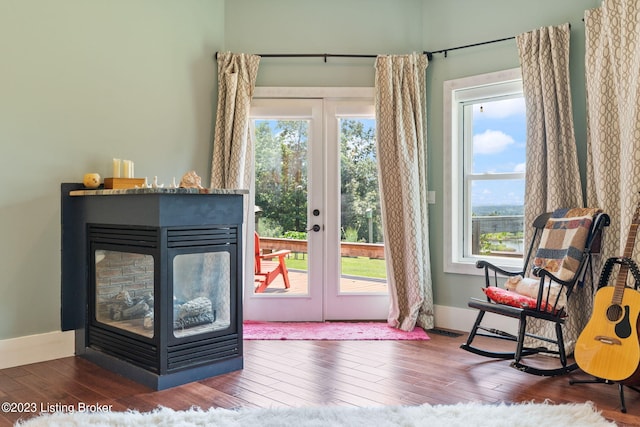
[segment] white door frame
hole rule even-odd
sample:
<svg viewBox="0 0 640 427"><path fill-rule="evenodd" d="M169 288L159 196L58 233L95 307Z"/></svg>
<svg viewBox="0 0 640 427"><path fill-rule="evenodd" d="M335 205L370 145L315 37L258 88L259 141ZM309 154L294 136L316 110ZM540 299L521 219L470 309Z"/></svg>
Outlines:
<svg viewBox="0 0 640 427"><path fill-rule="evenodd" d="M251 243L251 252L247 253L245 272L247 276L244 286L244 319L268 321L323 321L323 285L324 281L323 258L323 240L321 234L324 230L308 233L308 295L289 295L262 293L258 294L254 293L253 258L253 239L248 239ZM251 109L251 118L277 118L309 120L317 124L309 128L309 138L307 158L313 158L315 162L308 162L308 201L307 218L311 218L309 211L320 205L321 215L313 219L319 224L324 224L324 202L323 198L324 192L322 179L324 167L324 151L322 121L323 103L322 99L269 99L253 98ZM255 230L254 195L252 191L249 202L249 211L254 217L249 222L248 236L253 236ZM310 282L312 277L315 281L315 286Z"/></svg>
<svg viewBox="0 0 640 427"><path fill-rule="evenodd" d="M309 212L320 205L321 215L315 218L307 211L308 225L316 224L325 225L320 233L325 233L324 246L313 238L316 233L309 232L309 251L323 255L319 257L309 257L309 277L322 281L323 286L309 286L309 296L286 296L259 294L253 293L253 239L247 239L247 255L245 260L244 317L251 320L276 321L307 321L359 319L386 319L388 312L389 295L341 295L339 287L340 275L339 265L340 249L340 233L325 234L330 230L339 230L339 203L333 194L340 191L339 165L336 161L328 162L334 169L327 170L327 156L332 156L333 161L339 157L339 145L327 151L326 144L310 144L310 148L316 150L310 154L322 168L321 175L316 174L317 170L309 170L310 189ZM308 109L313 110L313 120L318 120L317 109L319 105L324 117L320 116L322 133L338 133L338 116L358 117L373 116L373 88L295 88L259 87L255 90L252 105L252 116L264 117L265 110L261 110L266 104L260 100L269 99L269 115L287 118L310 118ZM255 221L253 205L254 191L252 187L249 199L249 218L247 226L247 236L253 236ZM320 190L318 182L313 182L314 177L326 175L327 186ZM300 113L292 113L292 104L301 105ZM369 100L370 107L361 108L362 100ZM354 316L354 307L366 308ZM309 139L325 137L310 134ZM335 215L325 215L332 211ZM287 102L294 99L295 103Z"/></svg>
<svg viewBox="0 0 640 427"><path fill-rule="evenodd" d="M338 144L328 145L327 150L326 186L325 209L334 214L328 214L326 218L325 284L324 289L324 320L381 320L387 318L389 307L389 294L346 294L341 292L340 285L341 276L340 265L340 215L341 209L339 197L330 197L331 194L339 194L341 188L340 165L340 144L338 139ZM324 109L325 115L325 135L339 135L340 131L339 120L343 118L375 118L375 108L372 99L365 98L349 99L325 99ZM330 234L330 230L336 231Z"/></svg>

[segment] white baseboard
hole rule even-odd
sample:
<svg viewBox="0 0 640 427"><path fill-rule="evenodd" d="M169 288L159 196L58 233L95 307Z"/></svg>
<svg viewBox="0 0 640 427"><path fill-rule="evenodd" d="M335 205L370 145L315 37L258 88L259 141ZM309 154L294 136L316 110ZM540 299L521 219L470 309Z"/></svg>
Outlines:
<svg viewBox="0 0 640 427"><path fill-rule="evenodd" d="M75 355L75 331L69 331L64 332L58 331L47 333L27 336L3 340L0 341L0 369L2 369L71 356Z"/></svg>
<svg viewBox="0 0 640 427"><path fill-rule="evenodd" d="M469 332L475 321L478 311L474 309L435 305L434 310L435 326L439 328L447 329L465 332ZM512 334L517 334L517 320L495 315L491 313L487 313L483 320L483 325L489 327L499 329Z"/></svg>

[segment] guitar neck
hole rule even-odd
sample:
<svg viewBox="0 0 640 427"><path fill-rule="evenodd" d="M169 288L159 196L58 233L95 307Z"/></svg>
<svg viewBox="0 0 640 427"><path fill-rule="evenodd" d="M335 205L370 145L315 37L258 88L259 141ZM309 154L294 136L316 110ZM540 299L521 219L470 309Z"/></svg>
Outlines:
<svg viewBox="0 0 640 427"><path fill-rule="evenodd" d="M622 264L617 278L613 295L613 303L620 305L622 301L627 280L629 269L627 265ZM626 258L631 258L635 244L636 237L638 226L639 224L634 220L630 227L623 255Z"/></svg>

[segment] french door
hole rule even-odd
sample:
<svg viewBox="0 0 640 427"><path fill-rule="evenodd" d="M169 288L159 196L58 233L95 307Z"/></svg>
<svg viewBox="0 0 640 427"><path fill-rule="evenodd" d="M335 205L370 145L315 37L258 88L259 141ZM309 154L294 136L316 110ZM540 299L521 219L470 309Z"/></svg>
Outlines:
<svg viewBox="0 0 640 427"><path fill-rule="evenodd" d="M255 97L252 103L251 130L255 149L253 197L254 204L249 211L255 215L248 225L259 235L258 243L262 253L289 251L286 260L290 287L286 288L281 274L260 292L256 292L259 282L246 278L244 293L244 317L249 320L298 321L385 319L388 313L388 298L375 157L375 123L372 97L346 98L322 97L317 95L312 98L295 98Z"/></svg>

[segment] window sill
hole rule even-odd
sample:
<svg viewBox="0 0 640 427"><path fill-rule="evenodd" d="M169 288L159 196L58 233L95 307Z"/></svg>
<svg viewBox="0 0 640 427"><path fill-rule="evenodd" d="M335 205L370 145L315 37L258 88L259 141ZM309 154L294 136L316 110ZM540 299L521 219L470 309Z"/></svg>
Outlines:
<svg viewBox="0 0 640 427"><path fill-rule="evenodd" d="M501 258L476 258L465 261L445 261L444 272L449 273L468 275L480 276L484 275L484 269L476 268L476 261L481 260L486 260L503 269L510 271L518 271L522 269L522 259L517 260Z"/></svg>

